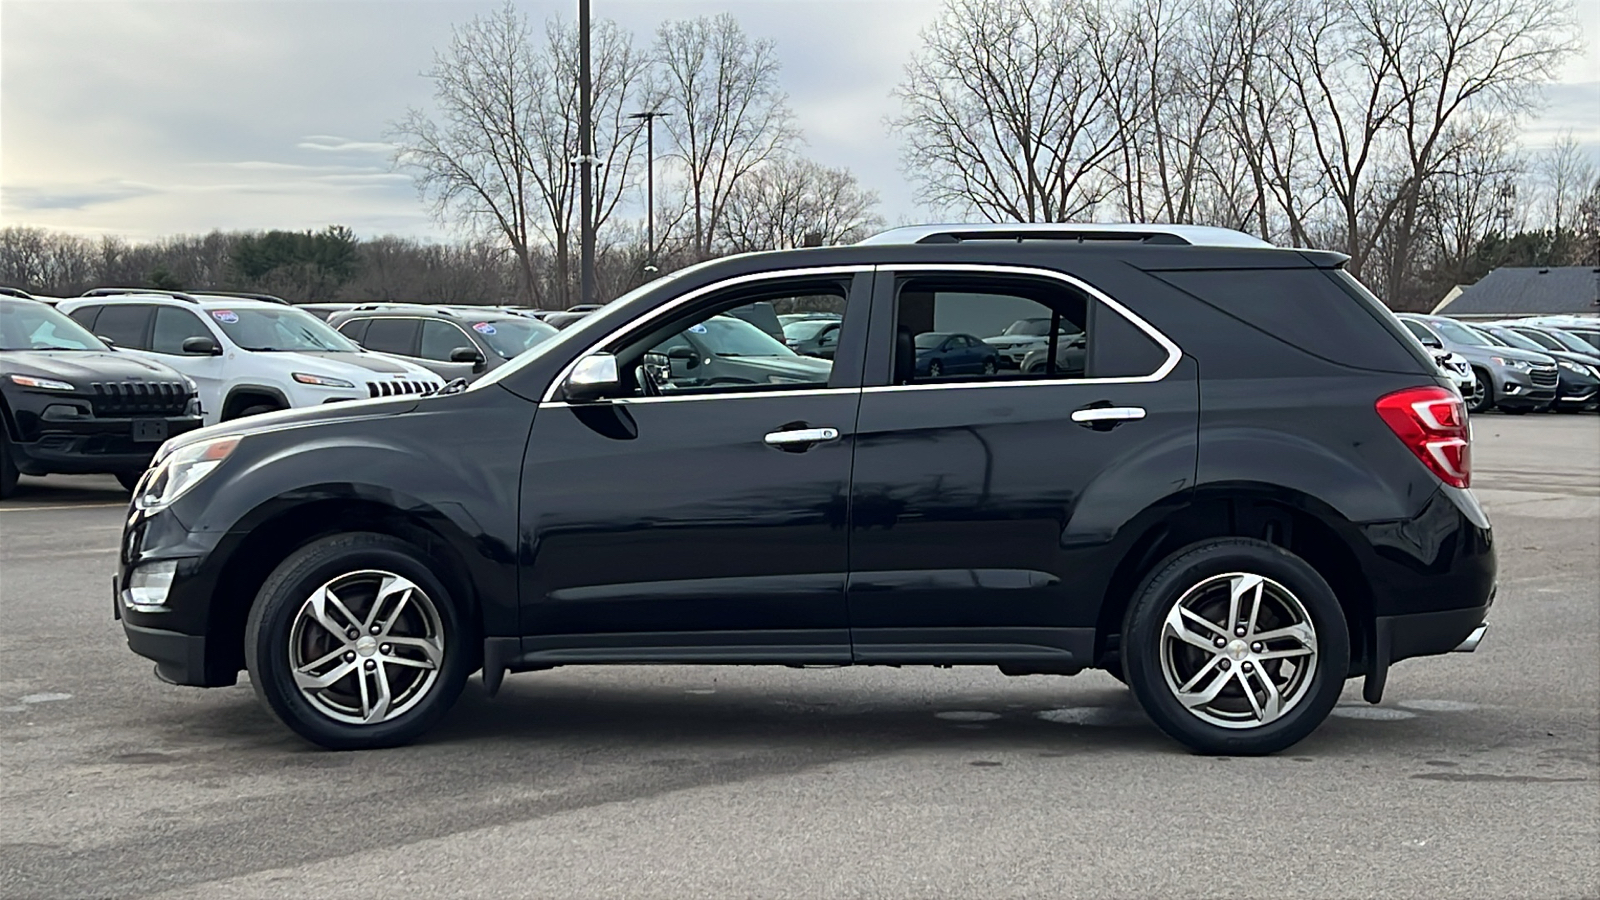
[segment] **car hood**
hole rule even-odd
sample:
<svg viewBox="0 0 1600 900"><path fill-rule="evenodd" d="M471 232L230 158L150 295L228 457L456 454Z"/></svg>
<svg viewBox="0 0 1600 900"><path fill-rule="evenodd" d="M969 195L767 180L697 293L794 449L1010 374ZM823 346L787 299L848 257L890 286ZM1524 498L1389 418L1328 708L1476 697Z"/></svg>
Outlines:
<svg viewBox="0 0 1600 900"><path fill-rule="evenodd" d="M791 374L807 377L831 372L833 366L827 361L804 356L788 357L744 356L719 357L719 361L757 368L779 374Z"/></svg>
<svg viewBox="0 0 1600 900"><path fill-rule="evenodd" d="M422 398L418 394L398 397L348 401L274 411L219 423L186 433L169 441L163 446L158 458L184 446L218 437L233 435L247 437L254 434L324 422L347 421L404 414L414 410Z"/></svg>
<svg viewBox="0 0 1600 900"><path fill-rule="evenodd" d="M306 365L320 367L324 372L332 366L342 366L378 375L402 375L419 377L437 381L438 376L425 369L382 354L366 352L314 351L275 352L275 356L305 359Z"/></svg>
<svg viewBox="0 0 1600 900"><path fill-rule="evenodd" d="M983 339L984 343L999 349L1012 347L1023 344L1038 343L1047 343L1047 338L1043 336L1015 335L1002 335Z"/></svg>
<svg viewBox="0 0 1600 900"><path fill-rule="evenodd" d="M1555 364L1552 357L1541 352L1526 351L1521 349L1496 346L1483 346L1459 344L1451 344L1447 349L1470 360L1482 362L1487 361L1489 357L1498 357L1508 360L1522 361L1543 366L1551 366Z"/></svg>
<svg viewBox="0 0 1600 900"><path fill-rule="evenodd" d="M112 351L0 351L0 370L7 374L18 374L52 378L68 382L81 389L89 383L115 381L185 381L184 376L164 365L129 354Z"/></svg>

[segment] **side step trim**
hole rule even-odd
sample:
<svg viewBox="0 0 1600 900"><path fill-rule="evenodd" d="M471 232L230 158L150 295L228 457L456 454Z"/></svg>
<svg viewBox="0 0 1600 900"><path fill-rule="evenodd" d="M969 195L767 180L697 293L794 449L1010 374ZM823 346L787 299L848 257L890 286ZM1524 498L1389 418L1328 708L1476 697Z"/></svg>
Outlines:
<svg viewBox="0 0 1600 900"><path fill-rule="evenodd" d="M1488 623L1484 623L1479 625L1473 630L1469 636L1453 649L1453 652L1471 653L1475 651L1485 635L1488 627Z"/></svg>

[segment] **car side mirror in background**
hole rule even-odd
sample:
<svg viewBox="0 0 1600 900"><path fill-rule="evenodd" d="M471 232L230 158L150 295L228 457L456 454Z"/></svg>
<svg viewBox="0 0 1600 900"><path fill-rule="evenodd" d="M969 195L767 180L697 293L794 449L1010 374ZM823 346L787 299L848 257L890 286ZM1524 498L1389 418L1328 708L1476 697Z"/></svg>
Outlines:
<svg viewBox="0 0 1600 900"><path fill-rule="evenodd" d="M685 369L693 369L699 365L698 353L692 347L679 346L670 349L666 355L669 360L683 361Z"/></svg>
<svg viewBox="0 0 1600 900"><path fill-rule="evenodd" d="M106 336L100 335L96 335L94 336L112 350L118 349L116 342Z"/></svg>
<svg viewBox="0 0 1600 900"><path fill-rule="evenodd" d="M486 365L486 360L483 354L474 347L457 347L450 352L450 361L458 363L472 363L474 372L482 372Z"/></svg>
<svg viewBox="0 0 1600 900"><path fill-rule="evenodd" d="M213 356L222 354L222 350L212 338L203 336L194 336L185 339L180 348L185 355L209 355Z"/></svg>
<svg viewBox="0 0 1600 900"><path fill-rule="evenodd" d="M564 383L564 392L567 400L577 402L599 400L617 391L620 386L619 368L615 356L609 353L596 353L580 359Z"/></svg>

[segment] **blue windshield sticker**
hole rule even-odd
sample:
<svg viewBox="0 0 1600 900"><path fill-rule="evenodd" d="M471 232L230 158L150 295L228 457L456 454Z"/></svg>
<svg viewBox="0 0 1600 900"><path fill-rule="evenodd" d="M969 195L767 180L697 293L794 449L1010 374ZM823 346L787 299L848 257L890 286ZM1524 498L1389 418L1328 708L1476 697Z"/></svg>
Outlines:
<svg viewBox="0 0 1600 900"><path fill-rule="evenodd" d="M708 331L704 324L695 324L688 329L689 333L702 334L706 334Z"/></svg>
<svg viewBox="0 0 1600 900"><path fill-rule="evenodd" d="M233 324L239 321L238 314L230 310L218 310L212 312L213 317L219 321L226 324Z"/></svg>
<svg viewBox="0 0 1600 900"><path fill-rule="evenodd" d="M472 325L473 329L478 332L485 335L493 335L497 333L495 326L486 322L482 322Z"/></svg>

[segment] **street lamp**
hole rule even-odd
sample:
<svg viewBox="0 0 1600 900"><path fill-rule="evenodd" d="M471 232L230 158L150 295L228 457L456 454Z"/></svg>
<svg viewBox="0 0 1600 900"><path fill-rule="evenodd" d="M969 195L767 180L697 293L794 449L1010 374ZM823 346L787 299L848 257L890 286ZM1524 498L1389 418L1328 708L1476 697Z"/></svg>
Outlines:
<svg viewBox="0 0 1600 900"><path fill-rule="evenodd" d="M653 185L654 153L653 126L655 119L671 115L654 109L631 114L629 118L635 120L643 120L647 134L647 254L644 271L648 274L653 274L659 269L655 264L656 245L654 239L654 189Z"/></svg>

